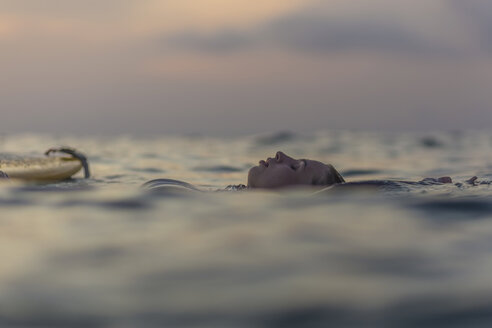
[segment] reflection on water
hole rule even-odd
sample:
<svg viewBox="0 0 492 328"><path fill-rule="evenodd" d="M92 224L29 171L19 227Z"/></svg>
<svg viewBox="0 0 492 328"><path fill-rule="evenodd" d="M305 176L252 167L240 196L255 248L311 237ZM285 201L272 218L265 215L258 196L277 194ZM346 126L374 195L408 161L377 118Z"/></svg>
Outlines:
<svg viewBox="0 0 492 328"><path fill-rule="evenodd" d="M322 133L306 137L289 134L288 141L278 141L278 135L224 140L204 138L158 138L147 140L124 138L56 138L48 136L14 136L6 138L0 146L1 151L37 154L53 145L68 144L86 152L92 165L93 177L50 185L24 185L3 182L0 188L0 253L2 260L0 275L0 326L94 327L305 327L348 326L489 326L492 322L492 185L492 137L484 133L419 135L355 133L342 131ZM231 184L245 183L247 168L261 159L274 154L278 147L289 154L330 162L346 174L348 180L395 179L416 181L425 177L452 176L456 184L412 185L391 184L391 187L335 189L313 194L313 190L282 192L145 192L139 186L150 179L171 178L191 182L203 189L215 191ZM475 186L464 182L474 175L479 176ZM421 141L439 140L439 146Z"/></svg>

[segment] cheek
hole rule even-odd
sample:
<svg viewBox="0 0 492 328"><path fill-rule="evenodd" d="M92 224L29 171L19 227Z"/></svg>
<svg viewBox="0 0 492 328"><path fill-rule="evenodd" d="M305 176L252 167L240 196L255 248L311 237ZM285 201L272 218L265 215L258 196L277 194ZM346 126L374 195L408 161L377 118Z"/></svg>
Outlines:
<svg viewBox="0 0 492 328"><path fill-rule="evenodd" d="M259 173L258 167L254 167L250 169L248 173L248 186L253 187L255 187L257 183L256 184Z"/></svg>
<svg viewBox="0 0 492 328"><path fill-rule="evenodd" d="M298 184L297 178L294 171L289 168L282 166L278 166L274 168L267 169L261 177L260 181L261 187L279 187L292 184Z"/></svg>

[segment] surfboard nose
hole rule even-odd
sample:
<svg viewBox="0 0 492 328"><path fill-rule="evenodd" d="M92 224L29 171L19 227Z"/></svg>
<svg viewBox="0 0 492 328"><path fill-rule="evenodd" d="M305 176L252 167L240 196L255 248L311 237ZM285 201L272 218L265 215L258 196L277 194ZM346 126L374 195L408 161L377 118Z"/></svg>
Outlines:
<svg viewBox="0 0 492 328"><path fill-rule="evenodd" d="M68 154L77 159L80 161L84 170L84 176L86 179L90 177L90 173L89 166L87 159L87 157L73 148L67 147L62 147L60 148L52 148L48 149L45 153L46 156L48 156L52 153L58 152Z"/></svg>
<svg viewBox="0 0 492 328"><path fill-rule="evenodd" d="M45 153L46 156L27 156L7 154L0 154L0 180L8 179L25 181L54 182L65 180L70 178L82 169L84 169L84 174L85 178L89 178L90 174L88 162L86 156L72 148L52 148ZM71 156L48 156L56 152L67 154Z"/></svg>

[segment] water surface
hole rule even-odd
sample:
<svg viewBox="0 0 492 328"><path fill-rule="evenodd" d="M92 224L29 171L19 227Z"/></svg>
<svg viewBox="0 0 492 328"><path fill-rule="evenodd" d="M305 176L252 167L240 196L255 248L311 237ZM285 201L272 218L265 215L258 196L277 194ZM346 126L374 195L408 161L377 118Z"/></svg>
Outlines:
<svg viewBox="0 0 492 328"><path fill-rule="evenodd" d="M449 132L429 134L386 134L343 131L331 131L302 136L288 133L225 139L201 137L159 137L144 139L125 137L65 137L41 135L2 136L0 152L36 155L53 146L70 145L87 154L94 177L85 181L80 174L75 180L51 185L29 185L4 182L0 187L0 253L2 260L0 275L0 326L39 327L303 327L350 326L491 326L492 317L492 134L483 132ZM214 192L230 184L245 183L247 170L259 160L274 155L277 149L295 157L312 158L331 163L350 181L388 179L417 181L426 177L451 176L456 184L331 191L314 194L312 190L298 190L280 193L264 192ZM145 192L139 188L142 183L155 178L170 178L187 181L212 192L162 193ZM472 186L463 181L478 175L478 183Z"/></svg>

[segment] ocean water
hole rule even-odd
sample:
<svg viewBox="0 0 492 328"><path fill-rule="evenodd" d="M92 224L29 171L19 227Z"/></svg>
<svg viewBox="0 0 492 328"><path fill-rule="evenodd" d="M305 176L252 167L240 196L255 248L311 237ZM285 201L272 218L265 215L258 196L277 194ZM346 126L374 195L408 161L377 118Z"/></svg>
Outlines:
<svg viewBox="0 0 492 328"><path fill-rule="evenodd" d="M93 176L85 181L80 173L74 180L50 185L37 185L8 182L0 184L0 327L365 327L370 326L491 327L492 317L492 132L386 133L339 131L323 131L302 135L283 132L267 135L232 138L211 138L199 136L139 138L125 137L71 137L40 135L5 135L0 138L0 152L36 155L51 147L65 145L77 148L88 156ZM274 155L278 149L294 157L312 158L333 164L348 181L383 179L417 181L427 177L452 176L454 184L380 186L373 188L335 188L316 193L312 190L216 192L231 184L246 183L247 170L261 159ZM169 178L186 181L211 192L154 192L139 188L144 182L159 178ZM479 177L474 184L465 183L472 176Z"/></svg>

